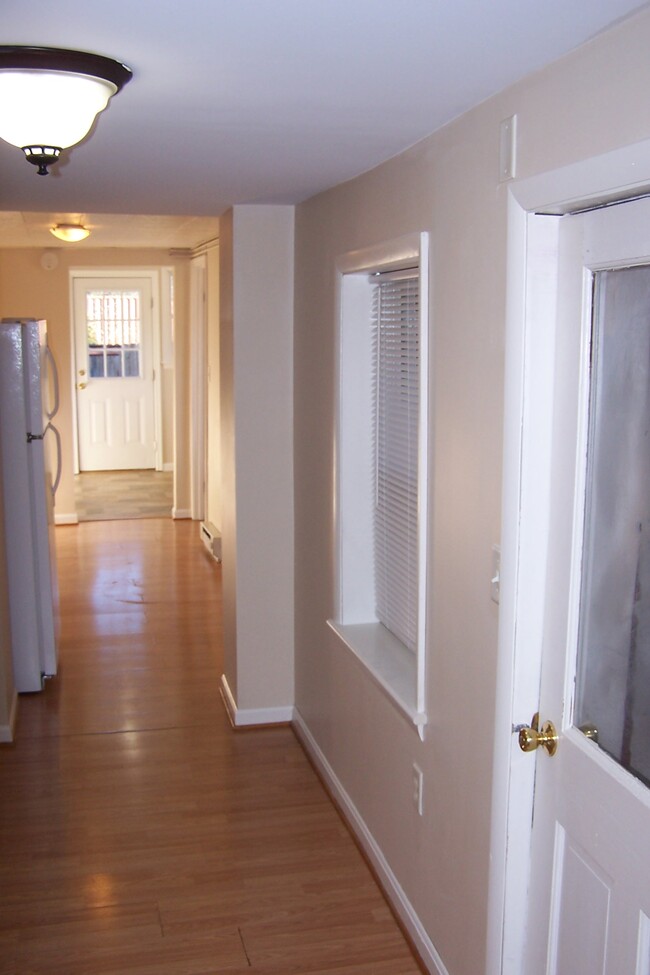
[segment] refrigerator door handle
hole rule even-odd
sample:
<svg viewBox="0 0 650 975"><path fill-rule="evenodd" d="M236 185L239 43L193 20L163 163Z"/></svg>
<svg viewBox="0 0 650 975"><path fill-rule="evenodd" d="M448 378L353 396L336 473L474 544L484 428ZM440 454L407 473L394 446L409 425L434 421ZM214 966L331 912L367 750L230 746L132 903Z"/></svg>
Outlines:
<svg viewBox="0 0 650 975"><path fill-rule="evenodd" d="M62 452L61 435L57 428L50 422L49 422L46 428L45 433L49 430L53 431L56 441L56 473L51 488L53 498L54 497L58 488L62 474Z"/></svg>
<svg viewBox="0 0 650 975"><path fill-rule="evenodd" d="M48 373L51 375L54 394L54 404L51 411L46 411L46 415L49 420L53 419L58 412L60 404L59 391L59 385L58 372L55 360L49 345L45 345L44 350L46 359L48 363Z"/></svg>

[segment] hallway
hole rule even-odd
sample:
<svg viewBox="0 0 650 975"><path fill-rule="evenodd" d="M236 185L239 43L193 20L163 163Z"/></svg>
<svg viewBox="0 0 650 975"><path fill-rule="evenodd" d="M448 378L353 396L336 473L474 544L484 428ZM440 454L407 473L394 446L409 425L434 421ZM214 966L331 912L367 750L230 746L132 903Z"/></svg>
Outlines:
<svg viewBox="0 0 650 975"><path fill-rule="evenodd" d="M16 745L0 747L0 974L5 975L209 975L263 972L272 975L416 975L420 970L364 862L288 727L233 733L219 697L220 657L219 567L203 552L195 523L151 520L85 524L57 529L62 618L60 675L42 693L21 698Z"/></svg>

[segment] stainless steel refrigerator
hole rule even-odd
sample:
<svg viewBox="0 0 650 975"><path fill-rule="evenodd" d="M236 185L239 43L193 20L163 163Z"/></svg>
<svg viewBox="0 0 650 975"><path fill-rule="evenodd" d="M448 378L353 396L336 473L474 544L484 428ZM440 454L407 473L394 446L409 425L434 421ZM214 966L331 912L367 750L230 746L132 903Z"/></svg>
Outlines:
<svg viewBox="0 0 650 975"><path fill-rule="evenodd" d="M46 322L30 319L3 319L0 323L0 462L3 485L4 513L3 536L7 561L10 619L15 688L19 692L41 691L45 678L56 675L58 658L58 593L56 569L53 506L61 471L61 445L59 432L52 422L59 408L58 381L56 367L48 345Z"/></svg>

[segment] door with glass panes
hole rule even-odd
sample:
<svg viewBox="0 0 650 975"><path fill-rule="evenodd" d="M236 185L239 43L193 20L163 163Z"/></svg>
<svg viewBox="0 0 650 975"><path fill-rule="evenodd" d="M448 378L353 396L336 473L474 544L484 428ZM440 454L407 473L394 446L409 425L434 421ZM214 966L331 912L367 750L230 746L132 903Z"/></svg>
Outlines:
<svg viewBox="0 0 650 975"><path fill-rule="evenodd" d="M76 355L76 393L80 471L146 469L155 467L154 396L152 340L152 304L151 281L146 278L79 278L73 280Z"/></svg>
<svg viewBox="0 0 650 975"><path fill-rule="evenodd" d="M533 517L548 525L546 553L521 543L520 560L546 561L539 628L543 657L538 712L527 726L517 726L520 747L536 765L527 934L523 972L536 975L650 975L650 558L650 199L561 219L557 319L546 324L555 363L552 382L534 394L546 403L553 423L548 471L536 467L536 477L549 479L548 510L536 510ZM526 465L536 463L533 444Z"/></svg>

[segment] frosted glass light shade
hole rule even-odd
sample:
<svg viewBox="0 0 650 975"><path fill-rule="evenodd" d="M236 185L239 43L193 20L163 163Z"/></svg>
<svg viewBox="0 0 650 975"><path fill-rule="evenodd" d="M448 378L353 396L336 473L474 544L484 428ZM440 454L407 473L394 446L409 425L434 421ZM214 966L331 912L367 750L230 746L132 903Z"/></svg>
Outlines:
<svg viewBox="0 0 650 975"><path fill-rule="evenodd" d="M89 237L90 231L81 225L71 224L59 224L54 227L50 228L50 232L59 239L66 242L77 242Z"/></svg>
<svg viewBox="0 0 650 975"><path fill-rule="evenodd" d="M110 97L118 91L117 86L108 80L67 72L50 72L23 70L0 70L0 138L19 148L35 144L67 148L76 144L88 133L97 114L105 108Z"/></svg>
<svg viewBox="0 0 650 975"><path fill-rule="evenodd" d="M62 150L78 144L89 131L98 113L104 109L112 95L118 92L132 78L132 72L126 65L105 56L87 52L50 48L0 45L0 139L22 149L28 161L38 167L38 175L47 175L48 167L57 161Z"/></svg>

